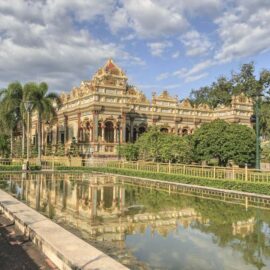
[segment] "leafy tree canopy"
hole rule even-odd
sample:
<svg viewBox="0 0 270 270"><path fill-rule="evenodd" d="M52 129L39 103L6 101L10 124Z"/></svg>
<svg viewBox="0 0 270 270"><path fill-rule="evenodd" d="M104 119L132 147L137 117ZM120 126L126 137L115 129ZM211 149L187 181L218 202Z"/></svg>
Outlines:
<svg viewBox="0 0 270 270"><path fill-rule="evenodd" d="M205 86L198 89L192 90L190 96L191 102L195 105L202 103L207 103L210 107L214 108L222 104L227 106L230 105L233 95L238 95L243 93L250 98L256 94L262 94L265 96L260 101L260 105L261 109L260 114L260 121L261 133L263 136L265 138L270 136L270 70L264 69L256 76L255 71L255 67L253 62L249 63L243 64L238 72L232 72L230 77L221 76L214 82L209 86Z"/></svg>
<svg viewBox="0 0 270 270"><path fill-rule="evenodd" d="M209 161L214 158L218 159L219 165L225 166L228 164L229 160L233 160L236 164L240 165L244 165L246 163L253 164L255 159L255 134L253 130L248 127L242 125L236 124L230 124L222 120L216 120L212 122L204 124L198 129L194 133L192 137L194 158L197 162L204 161L204 160Z"/></svg>
<svg viewBox="0 0 270 270"><path fill-rule="evenodd" d="M227 105L230 104L233 95L239 95L241 92L250 97L255 94L265 94L268 98L270 95L270 70L263 69L256 78L255 71L255 67L253 62L247 64L243 64L238 72L232 72L230 78L226 78L225 76L221 76L214 82L209 86L205 86L198 89L192 90L190 96L191 100L194 104L205 103L214 108L221 104Z"/></svg>
<svg viewBox="0 0 270 270"><path fill-rule="evenodd" d="M174 134L170 134L162 132L156 127L153 127L139 137L135 144L128 144L121 147L121 154L125 156L129 160L135 160L139 159L146 160L166 162L191 162L191 147L189 141L186 137L180 137Z"/></svg>

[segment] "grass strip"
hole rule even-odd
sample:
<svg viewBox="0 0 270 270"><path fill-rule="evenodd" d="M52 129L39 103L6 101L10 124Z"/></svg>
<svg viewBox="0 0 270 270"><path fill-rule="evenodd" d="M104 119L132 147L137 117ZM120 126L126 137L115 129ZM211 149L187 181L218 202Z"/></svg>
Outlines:
<svg viewBox="0 0 270 270"><path fill-rule="evenodd" d="M86 172L94 172L92 171L107 173L111 173L128 176L133 176L137 177L146 178L176 182L180 183L197 185L230 190L240 191L254 193L259 194L270 195L270 184L266 183L252 182L248 182L236 180L209 179L199 177L183 175L177 175L165 173L160 173L144 171L140 171L129 169L116 168L88 167L58 167L57 170L62 171L76 171L79 173L83 171Z"/></svg>
<svg viewBox="0 0 270 270"><path fill-rule="evenodd" d="M11 171L22 171L22 165L0 165L0 172ZM30 168L30 170L35 171L41 170L41 167L36 165L31 165Z"/></svg>

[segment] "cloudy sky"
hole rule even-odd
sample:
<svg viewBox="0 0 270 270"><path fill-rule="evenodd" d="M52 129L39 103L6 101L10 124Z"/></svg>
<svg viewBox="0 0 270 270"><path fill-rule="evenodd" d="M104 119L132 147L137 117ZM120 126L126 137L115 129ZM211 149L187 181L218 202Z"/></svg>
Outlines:
<svg viewBox="0 0 270 270"><path fill-rule="evenodd" d="M270 68L270 0L83 0L0 0L0 87L4 87L11 81L18 80L22 82L31 81L47 81L51 91L68 91L74 86L79 85L80 81L90 79L94 72L111 56L126 72L129 78L129 83L137 86L149 96L154 91L159 92L164 89L168 89L172 94L176 94L181 98L189 95L191 89L209 84L221 74L229 75L232 70L237 70L241 64L254 61L259 72L262 68Z"/></svg>

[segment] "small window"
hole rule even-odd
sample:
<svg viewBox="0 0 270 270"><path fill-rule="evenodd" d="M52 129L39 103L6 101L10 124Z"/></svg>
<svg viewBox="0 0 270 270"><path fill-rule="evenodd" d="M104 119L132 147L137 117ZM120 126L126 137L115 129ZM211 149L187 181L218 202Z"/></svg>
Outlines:
<svg viewBox="0 0 270 270"><path fill-rule="evenodd" d="M65 142L65 136L64 132L61 132L60 136L60 140L63 145Z"/></svg>

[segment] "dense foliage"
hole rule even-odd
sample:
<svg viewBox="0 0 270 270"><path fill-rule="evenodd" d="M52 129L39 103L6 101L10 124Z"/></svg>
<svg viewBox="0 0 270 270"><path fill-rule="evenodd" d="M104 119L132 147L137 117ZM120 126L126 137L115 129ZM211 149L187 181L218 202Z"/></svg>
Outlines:
<svg viewBox="0 0 270 270"><path fill-rule="evenodd" d="M8 154L12 157L16 156L20 152L20 157L25 157L26 139L26 127L27 113L24 104L27 100L33 102L33 108L32 112L37 112L39 121L38 122L38 145L37 149L40 157L41 153L41 126L45 123L52 120L55 115L55 110L60 104L60 100L57 94L53 93L48 93L48 87L45 82L38 84L31 82L24 85L18 82L11 82L7 88L0 90L0 155L4 156ZM7 135L9 138L9 144L6 143L4 149L2 144ZM16 140L16 146L14 143L14 135L21 138L20 141ZM18 149L14 150L14 146L20 147L21 150ZM9 145L9 150L5 149L7 145Z"/></svg>
<svg viewBox="0 0 270 270"><path fill-rule="evenodd" d="M41 143L42 125L46 123L50 124L55 119L56 113L56 109L60 107L61 103L58 94L52 92L48 93L48 85L44 82L39 84L32 82L25 84L24 88L27 94L27 100L30 100L33 104L33 112L36 112L38 116L38 129L37 133L38 141L38 154L39 164L41 161L41 154L42 148L41 150L42 141Z"/></svg>
<svg viewBox="0 0 270 270"><path fill-rule="evenodd" d="M22 170L22 165L0 165L0 172L5 172L14 171L21 172ZM33 171L37 171L41 170L41 166L35 165L30 165L30 170Z"/></svg>
<svg viewBox="0 0 270 270"><path fill-rule="evenodd" d="M170 134L161 132L155 127L150 129L145 133L140 136L136 143L124 145L120 149L120 153L128 160L141 160L159 162L170 162L189 163L193 162L200 163L204 161L209 162L216 159L218 165L225 166L231 161L238 165L253 164L255 160L255 133L251 128L241 125L232 123L232 125L222 120L216 120L212 122L204 124L190 136L180 137L174 134Z"/></svg>
<svg viewBox="0 0 270 270"><path fill-rule="evenodd" d="M120 150L122 155L126 157L128 161L129 160L135 160L139 159L144 160L148 160L162 162L176 162L187 163L191 161L191 146L187 137L180 137L174 134L166 133L162 132L156 127L152 127L146 133L142 134L134 144L129 144L122 146Z"/></svg>
<svg viewBox="0 0 270 270"><path fill-rule="evenodd" d="M254 98L254 95L260 94L259 95L263 94L264 96L260 101L261 105L260 122L261 132L264 138L269 138L270 134L270 102L269 104L270 96L270 70L263 69L256 78L255 67L253 62L242 65L239 72L232 72L230 78L226 78L225 76L221 76L214 82L209 86L205 86L191 91L190 97L193 104L197 105L201 103L205 103L214 108L220 105L228 105L231 103L233 95L238 95L242 93L249 97Z"/></svg>
<svg viewBox="0 0 270 270"><path fill-rule="evenodd" d="M9 144L9 142L10 144L8 135L1 133L0 134L0 156L3 157L8 157L10 152Z"/></svg>
<svg viewBox="0 0 270 270"><path fill-rule="evenodd" d="M192 137L193 150L193 154L194 160L198 162L203 161L209 161L212 159L217 159L219 165L226 166L230 160L231 160L238 165L243 165L246 163L253 164L255 160L255 144L256 140L254 131L250 128L242 125L232 123L232 125L222 120L216 120L212 122L204 124L198 129L194 133Z"/></svg>
<svg viewBox="0 0 270 270"><path fill-rule="evenodd" d="M268 143L264 143L262 146L262 160L266 162L270 162L270 142L266 142Z"/></svg>
<svg viewBox="0 0 270 270"><path fill-rule="evenodd" d="M111 173L128 176L132 176L146 178L176 182L210 187L232 190L235 190L260 194L270 195L270 184L266 183L250 182L225 179L227 180L217 179L206 179L201 177L176 174L161 173L144 171L140 171L131 169L115 168L93 167L73 167L64 166L60 167L57 167L57 170L62 171L77 171L78 173L82 173L82 171L89 172L96 172Z"/></svg>
<svg viewBox="0 0 270 270"><path fill-rule="evenodd" d="M232 72L230 78L226 78L225 76L220 76L217 81L213 82L210 86L202 87L196 90L192 90L190 95L191 99L195 104L206 103L214 108L221 104L229 105L232 99L232 95L238 95L242 93L251 98L255 94L264 94L269 97L270 93L270 70L263 69L260 73L258 78L256 78L255 71L255 67L253 62L247 64L243 64L239 72Z"/></svg>

